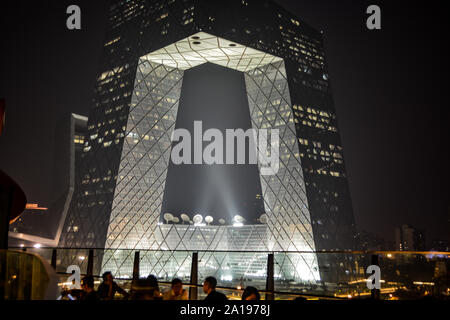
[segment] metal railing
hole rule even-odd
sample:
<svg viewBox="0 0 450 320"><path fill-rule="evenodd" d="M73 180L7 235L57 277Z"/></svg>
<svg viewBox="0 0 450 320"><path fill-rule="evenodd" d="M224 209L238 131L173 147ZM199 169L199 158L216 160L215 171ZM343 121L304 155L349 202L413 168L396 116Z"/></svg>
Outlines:
<svg viewBox="0 0 450 320"><path fill-rule="evenodd" d="M190 300L202 299L202 282L206 276L213 275L218 279L218 290L222 290L231 299L239 299L244 288L250 285L255 287L260 291L262 298L269 300L302 298L307 299L347 299L363 298L386 299L418 299L429 296L445 299L450 297L449 265L450 252L346 251L286 252L198 251L124 250L69 248L10 248L14 250L25 250L37 253L49 262L64 282L63 278L70 276L66 272L68 266L75 264L80 266L82 275L88 274L98 277L113 263L106 263L104 259L112 259L114 255L118 256L116 270L110 270L117 274L116 281L127 289L131 286L132 281L154 273L162 287L169 287L171 279L175 277L181 278L190 292ZM377 264L381 270L381 290L368 289L367 278L371 275L366 273L367 266ZM312 260L318 268L316 279L302 279L309 270L305 267ZM242 269L256 266L262 269L245 273ZM225 276L232 273L238 277ZM236 262L246 262L236 266Z"/></svg>

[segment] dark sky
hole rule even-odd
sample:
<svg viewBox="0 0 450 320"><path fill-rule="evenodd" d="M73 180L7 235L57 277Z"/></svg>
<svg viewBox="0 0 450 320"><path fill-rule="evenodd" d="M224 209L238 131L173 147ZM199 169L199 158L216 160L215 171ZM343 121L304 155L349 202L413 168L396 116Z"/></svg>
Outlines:
<svg viewBox="0 0 450 320"><path fill-rule="evenodd" d="M213 217L216 224L222 218L228 224L232 224L232 218L236 215L243 216L248 223L257 224L257 220L264 211L264 204L262 199L256 199L255 194L262 194L257 164L249 164L243 165L237 164L237 146L235 146L234 157L235 164L218 164L206 165L184 164L176 165L170 162L168 170L166 186L162 208L162 214L169 212L178 216L182 213L189 213L191 218L196 214L209 215ZM211 63L206 63L184 72L179 105L176 122L176 128L185 128L193 135L194 131L194 121L202 121L202 128L203 132L210 128L219 129L224 138L223 142L225 147L226 129L235 129L239 128L245 131L251 127L251 120L245 84L244 73ZM211 142L204 142L202 151L207 146ZM248 151L245 156L248 164ZM191 155L191 163L195 162ZM225 152L223 159L225 163ZM192 137L191 142L196 138Z"/></svg>
<svg viewBox="0 0 450 320"><path fill-rule="evenodd" d="M448 95L448 53L444 1L428 1L419 5L409 1L324 1L277 0L279 3L315 28L324 30L325 48L342 141L357 226L392 240L394 226L405 222L426 230L428 239L436 237L449 239L449 207L448 104L443 97ZM48 179L52 176L55 124L67 111L87 115L92 98L96 71L103 42L108 1L55 1L1 1L0 38L2 55L0 69L0 97L6 97L7 111L6 129L0 140L0 167L19 182L27 193L29 201L49 205L53 198L48 186ZM82 9L82 31L68 31L65 26L65 10L69 4L78 4ZM382 11L382 30L370 31L365 28L366 9L369 4L378 4Z"/></svg>

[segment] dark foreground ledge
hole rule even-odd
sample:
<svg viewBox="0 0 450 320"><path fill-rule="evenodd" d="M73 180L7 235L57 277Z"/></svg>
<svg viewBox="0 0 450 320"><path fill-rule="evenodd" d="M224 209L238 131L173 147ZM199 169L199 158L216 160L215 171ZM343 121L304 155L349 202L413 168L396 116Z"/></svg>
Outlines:
<svg viewBox="0 0 450 320"><path fill-rule="evenodd" d="M321 300L313 301L261 301L257 302L245 301L230 301L225 304L209 304L199 301L101 301L92 303L76 301L0 301L0 309L4 315L9 314L19 319L28 316L37 316L41 319L47 319L51 318L62 319L73 316L80 318L95 318L104 319L121 317L134 318L144 316L149 319L155 319L161 316L165 319L298 319L307 317L308 312L314 312L315 317L329 315L334 317L359 318L369 315L381 318L388 314L392 316L399 315L404 319L406 315L417 316L418 312L429 310L436 314L444 313L450 305L449 300L439 300L431 298L418 300L398 301L352 300L340 301Z"/></svg>

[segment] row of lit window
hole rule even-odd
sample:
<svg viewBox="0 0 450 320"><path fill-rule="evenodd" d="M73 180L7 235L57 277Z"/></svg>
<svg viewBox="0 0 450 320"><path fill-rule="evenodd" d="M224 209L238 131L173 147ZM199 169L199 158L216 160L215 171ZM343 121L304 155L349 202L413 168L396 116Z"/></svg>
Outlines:
<svg viewBox="0 0 450 320"><path fill-rule="evenodd" d="M105 44L104 46L106 47L115 43L119 41L121 37L120 36L106 43Z"/></svg>
<svg viewBox="0 0 450 320"><path fill-rule="evenodd" d="M303 107L299 105L293 105L294 110L306 111L309 115L306 115L307 119L302 120L301 124L305 125L334 132L337 132L337 128L333 126L329 126L330 119L334 119L335 117L334 115L328 112L321 110L309 107ZM300 112L294 111L294 113L297 117L304 118L305 114ZM295 123L300 123L300 121L295 118Z"/></svg>
<svg viewBox="0 0 450 320"><path fill-rule="evenodd" d="M108 85L106 84L110 83L110 89L109 87L110 92L113 90L117 88L124 88L129 82L124 79L123 80L125 81L120 81L121 76L119 73L117 76L113 77L108 77L98 83L97 92L99 92L106 91L107 90L103 90L103 86Z"/></svg>
<svg viewBox="0 0 450 320"><path fill-rule="evenodd" d="M82 180L82 184L96 183L100 182L100 180L106 181L110 181L112 178L113 177L109 175L99 179L101 178L96 178L92 179L86 178ZM88 193L86 190L85 195L89 195L89 191Z"/></svg>
<svg viewBox="0 0 450 320"><path fill-rule="evenodd" d="M310 121L304 120L300 122L302 123L300 124L314 128L320 129L327 130L331 132L337 132L337 128L334 126L330 126L324 125L320 123L314 123ZM294 119L294 122L298 124L300 121L296 119Z"/></svg>
<svg viewBox="0 0 450 320"><path fill-rule="evenodd" d="M100 81L105 79L108 77L116 76L119 77L119 74L125 70L128 69L129 65L127 64L123 66L119 66L110 70L104 72L99 76L97 80Z"/></svg>
<svg viewBox="0 0 450 320"><path fill-rule="evenodd" d="M319 159L325 162L329 162L332 160L334 160L332 161L339 164L343 164L343 160L339 159L331 159L332 158L321 156L320 157L318 156L310 153L304 154L306 153L301 153L299 154L301 158L306 158L304 157L315 160L319 160Z"/></svg>
<svg viewBox="0 0 450 320"><path fill-rule="evenodd" d="M166 18L166 16L167 18L169 14L167 12L162 14L154 21L156 22L160 21Z"/></svg>
<svg viewBox="0 0 450 320"><path fill-rule="evenodd" d="M330 176L337 177L343 177L346 176L342 173L336 171L326 170L321 168L317 169L314 169L304 168L304 171L308 173L312 173L317 174Z"/></svg>
<svg viewBox="0 0 450 320"><path fill-rule="evenodd" d="M84 136L80 135L74 135L74 143L79 144L83 144L84 142Z"/></svg>
<svg viewBox="0 0 450 320"><path fill-rule="evenodd" d="M303 50L304 46L299 45L300 47L300 48L296 46L290 45L288 48L293 51L302 53L303 55L307 56L312 57L319 60L324 60L324 57L321 56L317 54L315 55L311 53L311 52L304 49ZM295 55L297 55L296 53Z"/></svg>
<svg viewBox="0 0 450 320"><path fill-rule="evenodd" d="M106 125L106 123L110 124L110 125L116 122L116 119L114 118L110 118L112 119L108 119L107 122L101 122L97 124L97 125L98 128L102 127ZM96 125L94 124L92 124L88 126L88 130L90 131L94 129ZM122 116L118 118L124 121L124 118L126 117ZM125 130L124 128L123 130Z"/></svg>
<svg viewBox="0 0 450 320"><path fill-rule="evenodd" d="M323 57L319 55L314 55L310 53L310 52L303 49L298 49L297 47L293 46L288 46L282 45L282 47L286 47L291 50L291 55L288 57L299 62L300 63L306 63L313 67L317 69L321 69L324 64L324 57ZM301 53L302 55L299 54Z"/></svg>
<svg viewBox="0 0 450 320"><path fill-rule="evenodd" d="M279 32L283 37L284 41L288 43L290 49L294 51L299 52L307 56L312 57L318 60L324 60L324 55L323 51L318 51L316 45L307 40L297 38L297 33L288 28L286 29L280 25L278 29L283 30ZM304 34L299 35L303 38L305 38Z"/></svg>
<svg viewBox="0 0 450 320"><path fill-rule="evenodd" d="M317 121L322 122L326 124L327 124L330 122L330 118L324 117L319 117L315 115L311 114L306 115L302 113L298 112L294 112L294 114L298 117L302 118L306 118L313 121Z"/></svg>
<svg viewBox="0 0 450 320"><path fill-rule="evenodd" d="M330 144L328 146L331 151L335 151L336 152L330 152L326 150L323 150L319 151L315 148L322 148L322 143L320 142L315 141L311 141L312 144L314 148L313 147L313 152L314 154L318 154L326 156L333 156L333 157L338 159L342 159L342 154L336 151L341 151L344 149L341 146ZM298 138L298 140L302 145L306 146L310 145L310 141L308 139L302 138Z"/></svg>

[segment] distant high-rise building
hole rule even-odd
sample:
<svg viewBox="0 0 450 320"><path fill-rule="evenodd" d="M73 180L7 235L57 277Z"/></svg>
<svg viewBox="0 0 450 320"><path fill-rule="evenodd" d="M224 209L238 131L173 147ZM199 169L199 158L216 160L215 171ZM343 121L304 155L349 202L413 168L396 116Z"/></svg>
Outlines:
<svg viewBox="0 0 450 320"><path fill-rule="evenodd" d="M425 234L423 230L417 230L417 228L414 232L413 237L414 241L413 244L414 250L419 251L425 251L427 248L426 243Z"/></svg>
<svg viewBox="0 0 450 320"><path fill-rule="evenodd" d="M433 239L431 242L431 250L434 251L438 251L449 252L450 250L449 242L441 239Z"/></svg>
<svg viewBox="0 0 450 320"><path fill-rule="evenodd" d="M184 250L217 250L313 252L319 250L352 249L354 245L355 227L341 144L324 50L323 35L272 1L248 0L215 1L199 0L169 0L165 1L121 0L110 5L107 32L96 85L94 101L91 107L84 150L86 167L77 186L59 245L63 247L85 247L108 248L101 264L118 275L129 276L133 265L129 253L121 249ZM205 63L213 63L244 73L252 129L272 128L280 131L280 170L274 175L259 175L265 212L258 223L246 223L236 227L232 219L215 219L208 225L183 223L194 217L165 220L161 211L171 150L171 135L174 129L179 105L184 72ZM281 274L289 263L295 279L320 280L317 258L312 253L280 262ZM160 263L151 252L141 259L148 262L148 272L158 272ZM245 272L257 273L262 261L257 257L242 262L255 264ZM178 271L185 267L181 264L175 267Z"/></svg>
<svg viewBox="0 0 450 320"><path fill-rule="evenodd" d="M414 228L410 226L405 224L400 227L395 228L395 249L401 251L421 251L426 250L425 236L423 231Z"/></svg>
<svg viewBox="0 0 450 320"><path fill-rule="evenodd" d="M87 117L72 113L58 121L55 131L55 147L54 168L52 176L51 175L46 183L53 183L53 196L54 200L47 210L25 210L22 214L9 228L10 246L16 246L20 244L24 241L28 244L33 242L48 246L57 246L71 201L75 186L76 170L82 170L84 164L81 160L84 155L83 150L84 136L87 129Z"/></svg>

